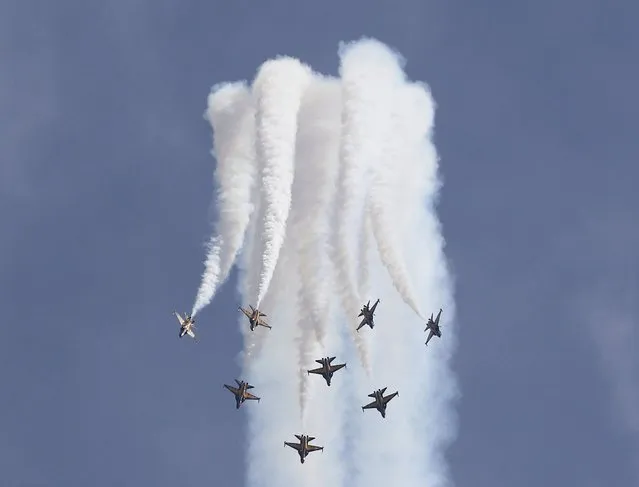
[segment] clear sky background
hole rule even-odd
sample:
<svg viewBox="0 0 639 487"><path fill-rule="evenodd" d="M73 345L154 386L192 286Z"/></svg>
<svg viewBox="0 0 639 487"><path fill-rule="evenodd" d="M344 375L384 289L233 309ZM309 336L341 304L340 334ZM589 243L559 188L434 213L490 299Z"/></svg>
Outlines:
<svg viewBox="0 0 639 487"><path fill-rule="evenodd" d="M215 83L253 77L260 63L277 54L295 55L324 73L336 74L338 42L373 35L404 53L410 78L427 81L437 102L436 137L445 182L440 207L448 253L456 279L460 345L453 365L460 379L459 437L446 454L458 487L537 486L624 487L639 484L639 239L638 34L639 6L629 0L542 0L535 2L455 0L194 1L174 0L55 1L5 0L0 3L0 305L0 484L19 487L70 487L243 485L245 412L235 410L233 397L221 387L239 375L235 277L200 316L199 343L178 339L173 310L190 311L198 284L213 214L211 132L202 117L210 87Z"/></svg>

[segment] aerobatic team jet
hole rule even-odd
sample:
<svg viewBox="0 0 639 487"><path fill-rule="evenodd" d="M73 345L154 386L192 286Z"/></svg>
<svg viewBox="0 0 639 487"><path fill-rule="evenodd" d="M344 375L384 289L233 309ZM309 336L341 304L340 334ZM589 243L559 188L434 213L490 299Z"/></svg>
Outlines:
<svg viewBox="0 0 639 487"><path fill-rule="evenodd" d="M300 461L302 464L305 462L305 458L308 454L319 450L323 451L324 447L314 446L310 445L310 442L316 438L305 435L294 435L299 441L299 443L284 442L284 445L296 449L300 457Z"/></svg>
<svg viewBox="0 0 639 487"><path fill-rule="evenodd" d="M440 309L437 317L433 321L433 313L427 323L425 331L430 330L429 335L425 344L428 345L428 343L433 336L441 337L441 332L439 323L441 314L443 309Z"/></svg>
<svg viewBox="0 0 639 487"><path fill-rule="evenodd" d="M333 376L334 372L346 366L346 364L331 365L331 362L337 357L327 357L315 361L321 365L321 367L307 371L309 375L312 374L317 374L323 376L328 386L332 385L331 384L331 380Z"/></svg>
<svg viewBox="0 0 639 487"><path fill-rule="evenodd" d="M255 400L260 401L260 398L248 392L248 389L253 389L254 387L246 382L235 379L238 387L234 387L226 384L224 384L224 387L234 394L236 401L236 409L239 409L242 403L243 403L247 400Z"/></svg>
<svg viewBox="0 0 639 487"><path fill-rule="evenodd" d="M379 389L368 395L368 397L375 398L372 402L362 407L362 410L369 409L377 409L381 414L384 419L386 415L386 409L388 402L396 396L398 396L398 392L395 392L384 397L384 393L388 387L384 387L383 389Z"/></svg>
<svg viewBox="0 0 639 487"><path fill-rule="evenodd" d="M265 322L262 318L268 316L250 305L249 306L251 311L241 307L237 308L244 313L249 320L250 326L250 330L252 331L258 326L262 326L271 329L272 327Z"/></svg>
<svg viewBox="0 0 639 487"><path fill-rule="evenodd" d="M180 330L179 337L181 338L188 334L190 337L195 338L195 334L193 330L195 321L190 315L185 313L185 319L178 313L174 311L174 314L178 320L180 324Z"/></svg>
<svg viewBox="0 0 639 487"><path fill-rule="evenodd" d="M374 315L376 308L380 301L378 298L374 305L370 308L370 299L361 309L361 311L358 317L364 317L356 330L358 331L364 326L368 324L372 330L374 327Z"/></svg>

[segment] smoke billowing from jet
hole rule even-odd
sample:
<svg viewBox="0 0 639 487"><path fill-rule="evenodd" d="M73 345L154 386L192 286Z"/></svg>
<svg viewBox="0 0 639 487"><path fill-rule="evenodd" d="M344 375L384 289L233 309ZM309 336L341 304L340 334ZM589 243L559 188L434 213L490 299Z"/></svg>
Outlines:
<svg viewBox="0 0 639 487"><path fill-rule="evenodd" d="M208 106L205 116L211 124L214 135L214 148L213 153L217 162L215 173L217 192L216 202L220 216L216 224L216 233L209 244L202 280L191 315L195 316L202 308L210 303L218 287L227 278L245 239L245 235L253 208L251 193L256 176L254 138L255 114L250 91L244 82L224 84L215 87L208 99Z"/></svg>
<svg viewBox="0 0 639 487"><path fill-rule="evenodd" d="M260 327L251 332L245 315L238 313L239 325L244 336L243 376L261 392L261 404L247 410L249 420L248 483L252 486L368 486L389 483L410 487L446 484L448 474L441 450L454 438L456 420L450 405L458 390L448 363L454 347L454 302L435 205L440 185L437 155L431 139L435 105L426 86L406 80L399 56L377 41L367 39L340 47L340 77L323 77L293 58L279 58L263 64L252 86L233 84L215 88L209 98L208 116L214 131L219 217L193 314L210 302L241 250L239 284L242 306L254 305L267 314L271 330ZM325 452L311 455L304 465L281 443L296 434L310 434ZM401 394L389 404L385 419L360 411L372 391L386 387ZM349 368L336 372L329 389L322 378L308 376L307 371L316 367L315 359L334 355ZM426 349L421 311L428 315L442 308L442 337ZM356 330L361 305L382 298L375 315L375 327Z"/></svg>

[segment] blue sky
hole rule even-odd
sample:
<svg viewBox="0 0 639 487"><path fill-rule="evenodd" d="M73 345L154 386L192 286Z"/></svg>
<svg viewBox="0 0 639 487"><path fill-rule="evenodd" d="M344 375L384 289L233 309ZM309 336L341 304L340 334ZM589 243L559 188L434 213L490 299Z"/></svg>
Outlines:
<svg viewBox="0 0 639 487"><path fill-rule="evenodd" d="M210 86L219 82L253 77L260 63L277 54L295 55L322 72L336 74L338 42L368 35L394 46L407 58L408 76L428 82L437 103L436 138L445 182L440 206L448 252L456 278L460 337L454 366L460 380L459 436L447 453L457 486L537 485L626 486L639 483L639 360L638 356L639 224L636 219L639 141L636 135L639 39L633 21L639 10L632 2L557 0L553 2L394 1L250 2L129 1L93 2L64 0L0 2L0 257L0 307L4 314L0 340L0 481L17 486L210 485L222 481L228 486L243 485L245 417L222 386L237 377L240 345L233 282L200 315L199 343L178 341L172 309L189 310L196 291L213 214L211 133L202 116Z"/></svg>

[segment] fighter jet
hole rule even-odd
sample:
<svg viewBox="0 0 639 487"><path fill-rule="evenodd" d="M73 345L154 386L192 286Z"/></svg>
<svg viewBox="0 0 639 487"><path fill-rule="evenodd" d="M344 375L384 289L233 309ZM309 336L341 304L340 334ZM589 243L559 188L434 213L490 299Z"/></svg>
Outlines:
<svg viewBox="0 0 639 487"><path fill-rule="evenodd" d="M368 397L375 398L372 402L362 407L362 410L369 409L377 409L381 414L384 419L386 415L386 409L388 402L396 396L398 396L398 392L395 392L384 397L384 393L388 387L384 387L383 389L379 389L368 395Z"/></svg>
<svg viewBox="0 0 639 487"><path fill-rule="evenodd" d="M247 400L257 400L259 403L260 398L248 392L248 389L253 389L254 387L246 382L235 379L238 387L234 387L226 384L223 386L230 391L235 395L236 403L236 409L239 409L242 403L243 403Z"/></svg>
<svg viewBox="0 0 639 487"><path fill-rule="evenodd" d="M430 330L429 335L425 344L428 345L428 343L433 336L441 337L441 332L439 322L442 311L442 309L440 309L438 314L435 320L433 320L433 313L427 323L425 331Z"/></svg>
<svg viewBox="0 0 639 487"><path fill-rule="evenodd" d="M174 314L178 320L180 324L180 331L179 336L181 339L184 335L188 334L190 337L195 338L195 334L193 330L195 326L195 320L189 315L185 313L185 319L178 313L174 311Z"/></svg>
<svg viewBox="0 0 639 487"><path fill-rule="evenodd" d="M328 386L332 385L331 384L331 380L333 376L334 372L346 366L346 364L331 365L331 362L337 357L327 357L315 361L321 365L321 367L307 371L309 375L312 374L317 374L323 376Z"/></svg>
<svg viewBox="0 0 639 487"><path fill-rule="evenodd" d="M305 435L294 435L299 441L299 443L284 442L284 445L293 448L297 450L300 457L300 461L302 464L305 462L305 458L308 454L319 450L323 451L324 447L314 446L308 444L316 438Z"/></svg>
<svg viewBox="0 0 639 487"><path fill-rule="evenodd" d="M251 310L250 312L246 309L241 307L237 308L244 313L249 319L250 327L251 332L258 326L262 326L271 329L272 327L265 322L262 318L268 316L249 304Z"/></svg>
<svg viewBox="0 0 639 487"><path fill-rule="evenodd" d="M368 324L372 330L374 327L374 315L376 308L380 301L378 298L374 305L370 308L370 300L363 306L360 313L358 317L363 317L362 321L356 330L358 331L364 326Z"/></svg>

